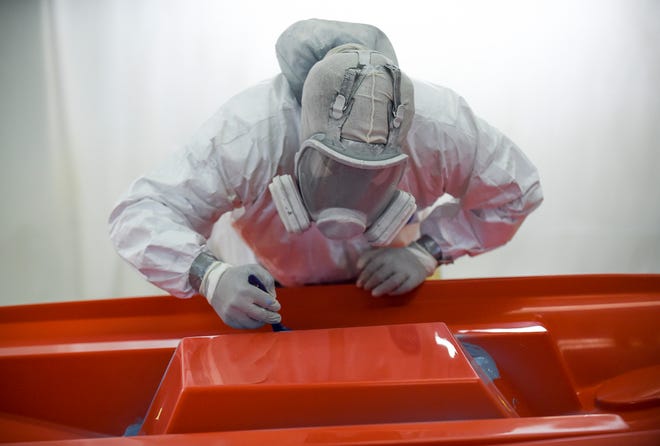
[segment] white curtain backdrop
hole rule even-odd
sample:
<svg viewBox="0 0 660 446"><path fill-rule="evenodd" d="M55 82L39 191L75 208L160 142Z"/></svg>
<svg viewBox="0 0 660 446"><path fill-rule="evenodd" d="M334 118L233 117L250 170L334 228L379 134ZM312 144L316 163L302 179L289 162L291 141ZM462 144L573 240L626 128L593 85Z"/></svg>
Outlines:
<svg viewBox="0 0 660 446"><path fill-rule="evenodd" d="M599 273L660 273L660 2L652 0L452 1L361 2L349 1L318 2L283 0L278 2L189 0L0 0L0 207L0 272L2 305L160 294L117 256L107 238L107 217L115 202L133 180L185 143L197 128L231 95L278 72L273 46L279 34L294 21L311 17L370 23L381 28L394 44L402 69L410 75L448 86L463 95L477 113L512 138L539 168L546 199L507 246L478 257L462 259L441 271L444 278ZM235 258L249 258L234 239L226 253ZM231 237L222 229L216 237Z"/></svg>

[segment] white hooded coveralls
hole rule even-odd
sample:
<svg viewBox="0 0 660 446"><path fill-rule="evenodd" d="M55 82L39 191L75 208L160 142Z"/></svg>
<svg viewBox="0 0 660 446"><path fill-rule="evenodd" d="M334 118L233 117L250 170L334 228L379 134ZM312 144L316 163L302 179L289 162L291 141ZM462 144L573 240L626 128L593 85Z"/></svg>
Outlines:
<svg viewBox="0 0 660 446"><path fill-rule="evenodd" d="M282 284L287 286L341 282L355 279L358 274L356 264L360 254L370 248L363 236L344 241L327 239L313 226L302 234L287 233L270 196L268 186L275 175L294 174L294 156L299 147L300 106L290 82L282 73L233 97L207 122L189 144L151 173L135 181L110 216L110 236L119 254L141 272L147 280L175 296L188 297L196 293L188 281L190 266L198 254L208 250L206 243L215 222L226 212L232 212L233 225L252 250L260 263ZM413 79L415 98L415 115L402 152L410 156L399 188L414 195L419 211L431 206L446 193L456 199L436 207L421 221L420 232L432 237L440 246L445 256L456 259L464 255L476 255L503 245L511 239L523 221L543 200L537 169L508 138L476 116L462 98L449 89Z"/></svg>

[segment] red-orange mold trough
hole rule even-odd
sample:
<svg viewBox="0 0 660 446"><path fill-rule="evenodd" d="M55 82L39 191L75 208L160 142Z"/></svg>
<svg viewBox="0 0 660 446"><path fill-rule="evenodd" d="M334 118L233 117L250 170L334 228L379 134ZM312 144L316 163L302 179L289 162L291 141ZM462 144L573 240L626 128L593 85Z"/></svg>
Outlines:
<svg viewBox="0 0 660 446"><path fill-rule="evenodd" d="M597 275L430 281L408 296L375 298L350 285L278 289L284 323L294 331L274 333L265 328L247 333L225 326L201 296L186 301L166 296L0 307L0 443L51 445L252 445L273 444L372 445L411 444L660 445L660 275Z"/></svg>

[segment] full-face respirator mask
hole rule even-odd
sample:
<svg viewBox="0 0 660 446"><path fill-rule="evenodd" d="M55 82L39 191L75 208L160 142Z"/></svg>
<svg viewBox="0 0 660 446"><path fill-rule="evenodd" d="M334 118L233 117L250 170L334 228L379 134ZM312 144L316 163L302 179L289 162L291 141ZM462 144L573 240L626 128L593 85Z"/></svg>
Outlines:
<svg viewBox="0 0 660 446"><path fill-rule="evenodd" d="M275 176L269 187L277 211L287 231L293 233L305 232L314 222L321 233L328 238L336 240L349 239L363 234L372 246L387 246L416 212L415 197L397 188L407 161L407 156L399 150L410 126L414 110L412 83L383 54L354 45L346 45L333 50L310 70L303 87L301 125L302 145L295 158L295 179L290 175Z"/></svg>

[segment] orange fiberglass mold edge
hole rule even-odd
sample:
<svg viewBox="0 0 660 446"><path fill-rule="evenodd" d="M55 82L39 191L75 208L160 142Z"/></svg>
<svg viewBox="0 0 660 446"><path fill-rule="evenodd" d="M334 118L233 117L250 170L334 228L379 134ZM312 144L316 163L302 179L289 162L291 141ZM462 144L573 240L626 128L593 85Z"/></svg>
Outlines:
<svg viewBox="0 0 660 446"><path fill-rule="evenodd" d="M406 444L660 445L660 275L580 275L561 276L429 281L407 296L375 298L351 285L277 289L284 323L293 331L273 333L268 326L256 331L236 331L224 325L202 297L184 300L162 296L0 307L0 443L60 445L117 445Z"/></svg>

